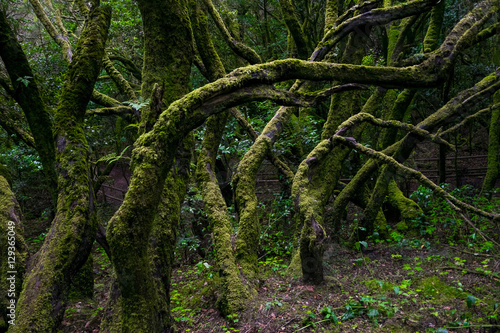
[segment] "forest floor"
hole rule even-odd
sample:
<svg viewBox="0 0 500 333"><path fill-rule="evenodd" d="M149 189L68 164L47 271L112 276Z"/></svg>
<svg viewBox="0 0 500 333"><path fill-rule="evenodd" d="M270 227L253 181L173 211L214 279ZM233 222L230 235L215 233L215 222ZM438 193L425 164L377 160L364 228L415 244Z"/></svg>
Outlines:
<svg viewBox="0 0 500 333"><path fill-rule="evenodd" d="M468 249L439 244L400 241L389 244L373 244L361 251L352 250L332 244L328 245L325 254L325 282L318 286L304 284L299 278L287 273L286 261L275 257L262 258L260 279L246 311L223 318L216 307L219 280L212 262L201 261L196 264L179 266L174 269L171 294L172 310L179 332L287 332L497 332L500 328L500 258L491 254L475 253ZM62 326L63 332L99 332L99 324L109 289L110 263L102 249L96 248L94 252L94 264L95 282L93 299L72 301L68 308Z"/></svg>

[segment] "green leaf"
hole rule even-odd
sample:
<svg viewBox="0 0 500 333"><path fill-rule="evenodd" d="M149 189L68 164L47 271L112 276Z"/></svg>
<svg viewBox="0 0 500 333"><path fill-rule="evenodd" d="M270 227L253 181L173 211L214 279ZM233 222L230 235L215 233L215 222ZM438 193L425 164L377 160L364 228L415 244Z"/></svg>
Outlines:
<svg viewBox="0 0 500 333"><path fill-rule="evenodd" d="M379 311L376 309L372 309L368 311L367 315L370 317L375 317L379 315Z"/></svg>
<svg viewBox="0 0 500 333"><path fill-rule="evenodd" d="M473 296L472 295L468 295L466 299L466 301L468 308L470 308L475 304L477 299Z"/></svg>
<svg viewBox="0 0 500 333"><path fill-rule="evenodd" d="M367 245L367 242L365 241L360 241L359 243L365 247L366 249Z"/></svg>
<svg viewBox="0 0 500 333"><path fill-rule="evenodd" d="M398 295L399 295L400 290L399 286L395 286L394 289L395 294Z"/></svg>

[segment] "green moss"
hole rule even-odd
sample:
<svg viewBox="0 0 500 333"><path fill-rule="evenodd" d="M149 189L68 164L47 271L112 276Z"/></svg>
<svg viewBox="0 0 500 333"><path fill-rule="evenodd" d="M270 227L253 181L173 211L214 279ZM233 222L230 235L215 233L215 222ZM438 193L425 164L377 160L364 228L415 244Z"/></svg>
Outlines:
<svg viewBox="0 0 500 333"><path fill-rule="evenodd" d="M431 277L423 278L419 280L414 283L414 287L417 292L426 298L431 300L435 304L444 304L450 302L456 302L457 299L465 299L465 293L452 286L450 286L443 282L440 278L436 276Z"/></svg>
<svg viewBox="0 0 500 333"><path fill-rule="evenodd" d="M498 156L498 152L500 147L500 110L497 109L492 111L491 119L490 123L488 145L488 158L487 171L484 179L482 188L482 192L487 193L491 191L494 187L497 179L500 174L500 160ZM493 97L493 103L500 103L500 91L497 91Z"/></svg>
<svg viewBox="0 0 500 333"><path fill-rule="evenodd" d="M0 330L7 330L8 322L13 319L7 316L10 312L7 308L11 299L18 301L19 295L21 291L23 282L23 277L25 270L25 263L28 256L27 249L23 236L23 221L19 205L15 199L15 197L6 179L0 174L0 242L3 246L0 250L0 287L4 291L0 300ZM11 288L11 284L8 279L13 275L8 271L16 271L15 278L15 288ZM9 247L13 245L15 241L14 250L15 256L9 253ZM11 266L11 257L15 257L15 263ZM19 318L19 312L16 312L16 319Z"/></svg>
<svg viewBox="0 0 500 333"><path fill-rule="evenodd" d="M399 210L401 217L402 222L408 223L413 220L423 216L423 211L413 200L406 198L402 192L398 187L395 181L391 180L389 184L388 191L388 199L390 204Z"/></svg>
<svg viewBox="0 0 500 333"><path fill-rule="evenodd" d="M82 129L85 110L98 75L111 14L109 7L100 7L95 10L89 19L80 39L75 56L68 72L55 118L55 127L57 138L57 157L59 177L59 197L56 215L50 230L31 270L26 277L23 291L20 296L18 306L20 315L13 332L54 331L62 319L69 290L69 283L87 259L93 243L97 226L89 186L86 142Z"/></svg>
<svg viewBox="0 0 500 333"><path fill-rule="evenodd" d="M423 42L423 52L427 53L431 52L437 48L439 44L439 39L441 30L443 23L445 9L446 5L446 1L441 1L431 10L431 18L427 32Z"/></svg>
<svg viewBox="0 0 500 333"><path fill-rule="evenodd" d="M0 176L5 178L10 186L12 186L12 175L8 168L1 164L0 165Z"/></svg>

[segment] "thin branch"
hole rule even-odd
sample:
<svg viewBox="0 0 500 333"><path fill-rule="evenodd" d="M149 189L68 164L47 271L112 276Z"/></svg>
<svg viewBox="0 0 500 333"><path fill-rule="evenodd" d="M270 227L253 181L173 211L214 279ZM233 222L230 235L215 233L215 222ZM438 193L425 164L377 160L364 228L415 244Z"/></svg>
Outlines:
<svg viewBox="0 0 500 333"><path fill-rule="evenodd" d="M203 76L204 77L208 80L209 80L209 76L205 66L200 58L196 55L193 60L193 61L195 65Z"/></svg>
<svg viewBox="0 0 500 333"><path fill-rule="evenodd" d="M251 64L255 64L263 62L258 54L254 50L248 46L240 42L233 38L227 29L220 15L211 0L203 0L203 1L207 8L217 27L221 33L228 46L239 56L246 60Z"/></svg>
<svg viewBox="0 0 500 333"><path fill-rule="evenodd" d="M62 48L63 53L63 57L69 64L72 59L72 53L71 46L67 37L65 37L63 33L59 33L56 28L52 23L47 15L44 10L39 0L30 0L30 2L33 7L34 11L36 15L40 20L49 34L56 43Z"/></svg>
<svg viewBox="0 0 500 333"><path fill-rule="evenodd" d="M439 136L444 137L445 135L455 131L459 128L465 125L471 121L485 114L492 112L492 111L500 108L500 104L496 104L489 107L476 112L476 113L466 117L463 121L448 129L439 133Z"/></svg>
<svg viewBox="0 0 500 333"><path fill-rule="evenodd" d="M122 93L127 96L128 99L132 101L138 101L137 97L134 91L129 83L115 67L107 54L105 54L103 58L103 64L106 71L120 91Z"/></svg>
<svg viewBox="0 0 500 333"><path fill-rule="evenodd" d="M141 70L132 60L121 55L116 54L116 51L113 51L113 55L109 55L110 60L115 60L121 62L130 73L140 81L142 80L142 72Z"/></svg>
<svg viewBox="0 0 500 333"><path fill-rule="evenodd" d="M358 113L345 121L340 125L337 130L336 135L342 135L348 130L354 126L359 123L365 122L369 122L373 125L383 127L391 127L396 128L412 133L416 134L424 138L430 139L433 143L442 144L446 146L453 151L457 151L456 150L455 146L449 143L440 136L432 134L425 130L414 125L402 122L395 120L385 120L377 118L370 114L366 113Z"/></svg>
<svg viewBox="0 0 500 333"><path fill-rule="evenodd" d="M490 241L498 247L500 247L500 244L495 241L491 238L486 235L478 228L464 215L462 210L455 205L448 199L445 199L448 203L455 211L461 215L462 219L466 221L485 241Z"/></svg>
<svg viewBox="0 0 500 333"><path fill-rule="evenodd" d="M500 215L495 213L491 213L481 210L452 196L439 186L435 184L420 172L405 166L397 161L392 157L364 146L356 142L355 138L347 138L337 135L335 135L330 139L332 143L337 142L351 148L359 151L386 164L390 165L406 175L416 179L425 186L433 190L436 194L453 203L457 206L492 220L493 222L498 223L500 222Z"/></svg>

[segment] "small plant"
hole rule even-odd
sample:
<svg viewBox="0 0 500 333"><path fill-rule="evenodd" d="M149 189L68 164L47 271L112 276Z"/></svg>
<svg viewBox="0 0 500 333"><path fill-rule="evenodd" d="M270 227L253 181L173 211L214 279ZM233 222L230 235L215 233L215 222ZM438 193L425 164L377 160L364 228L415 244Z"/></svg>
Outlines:
<svg viewBox="0 0 500 333"><path fill-rule="evenodd" d="M321 309L321 313L324 317L324 319L329 321L334 324L338 324L339 322L339 321L332 308L326 306Z"/></svg>
<svg viewBox="0 0 500 333"><path fill-rule="evenodd" d="M228 316L227 314L227 319L234 324L238 323L239 320L238 315L239 314L229 314Z"/></svg>
<svg viewBox="0 0 500 333"><path fill-rule="evenodd" d="M280 301L276 300L271 302L266 302L265 307L266 311L268 311L274 306L282 307L283 304Z"/></svg>
<svg viewBox="0 0 500 333"><path fill-rule="evenodd" d="M31 245L41 245L43 242L47 234L48 230L47 228L46 231L30 239L29 241Z"/></svg>
<svg viewBox="0 0 500 333"><path fill-rule="evenodd" d="M259 264L266 266L269 266L273 271L278 273L281 275L285 275L285 270L287 267L287 265L283 264L283 259L280 259L276 257L269 257L264 261L259 261Z"/></svg>

